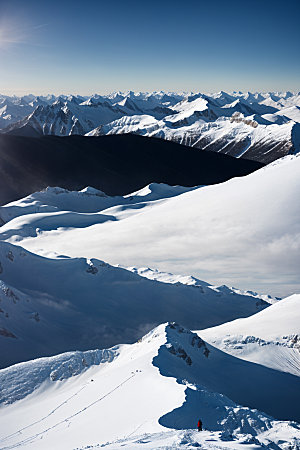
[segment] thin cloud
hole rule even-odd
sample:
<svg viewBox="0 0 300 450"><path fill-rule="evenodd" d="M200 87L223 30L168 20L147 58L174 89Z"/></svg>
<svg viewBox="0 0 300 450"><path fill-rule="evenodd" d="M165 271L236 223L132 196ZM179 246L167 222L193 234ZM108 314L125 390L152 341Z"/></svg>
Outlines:
<svg viewBox="0 0 300 450"><path fill-rule="evenodd" d="M6 47L23 45L43 47L46 46L39 41L37 43L35 32L44 28L48 26L48 24L41 24L30 26L21 26L17 24L13 24L12 22L7 20L8 19L3 18L0 23L0 49L6 49Z"/></svg>

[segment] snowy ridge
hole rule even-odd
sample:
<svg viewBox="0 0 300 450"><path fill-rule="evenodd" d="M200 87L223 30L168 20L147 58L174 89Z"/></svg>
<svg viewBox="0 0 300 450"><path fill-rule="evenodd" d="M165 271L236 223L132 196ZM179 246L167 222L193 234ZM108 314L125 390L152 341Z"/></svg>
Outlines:
<svg viewBox="0 0 300 450"><path fill-rule="evenodd" d="M199 117L194 111L189 117L182 113L172 116L167 116L162 120L158 120L150 116L141 116L125 117L104 126L99 127L87 134L92 137L106 134L116 134L133 133L145 136L156 137L165 139L204 150L210 150L225 153L237 157L244 157L250 159L256 159L262 162L268 163L280 157L290 153L299 152L300 148L299 133L299 124L289 119L282 120L282 116L268 117L264 114L261 119L255 115L246 116L238 112L229 117L215 117L214 121Z"/></svg>
<svg viewBox="0 0 300 450"><path fill-rule="evenodd" d="M269 162L290 153L300 152L299 121L300 93L229 93L222 92L207 95L199 93L165 93L161 92L145 93L129 92L125 93L115 93L104 96L95 95L89 98L77 96L41 97L30 96L21 98L0 96L0 128L2 132L20 135L33 136L53 134L63 136L76 134L94 136L119 133L133 133L162 138L203 149L226 153L233 156Z"/></svg>
<svg viewBox="0 0 300 450"><path fill-rule="evenodd" d="M199 286L177 285L169 284L147 279L122 268L112 266L98 259L72 258L57 255L54 259L42 257L25 251L22 247L0 242L0 267L2 283L0 293L0 359L2 367L25 360L75 349L104 348L123 342L133 342L162 320L179 320L191 328L206 328L240 317L249 316L270 304L255 297L234 294L229 290L222 293Z"/></svg>
<svg viewBox="0 0 300 450"><path fill-rule="evenodd" d="M193 429L178 431L174 430L155 433L145 433L141 435L136 434L130 437L109 442L104 444L88 445L77 450L96 449L100 447L107 449L128 449L132 450L143 449L162 450L194 448L198 447L207 450L223 449L226 450L232 449L237 450L247 450L271 448L274 446L274 442L282 441L282 449L286 445L297 449L298 441L297 432L292 432L290 425L285 422L273 422L273 427L258 438L249 434L244 435L238 433L233 436L229 433L225 431L219 432L204 431L199 433Z"/></svg>
<svg viewBox="0 0 300 450"><path fill-rule="evenodd" d="M164 449L171 445L180 448L197 441L204 443L203 448L210 448L209 438L221 448L237 448L248 443L249 448L286 448L299 445L300 429L296 423L279 421L264 413L246 406L248 402L280 415L284 414L295 382L293 377L233 358L207 344L195 334L175 323L169 323L158 326L137 343L106 351L111 357L103 362L100 352L90 366L83 365L82 370L76 371L70 376L58 378L51 376L51 368L55 368L60 359L73 368L78 366L78 360L86 359L92 352L75 353L23 363L0 371L1 385L9 396L9 403L3 404L0 410L1 423L0 444L3 449L23 447L44 449L54 447L61 449L105 447L111 448L128 447L133 449L148 443L147 448L158 448L159 442L166 442ZM269 391L268 385L273 384L279 388L288 382L281 413L265 390ZM250 372L257 393L252 390L242 399L242 388L246 380L242 377L243 371ZM189 428L194 428L199 417L202 418L205 431L197 435ZM227 397L228 392L242 401L243 406ZM122 419L116 427L115 421L115 410ZM221 363L224 369L222 373L216 369ZM6 390L9 378L13 387ZM293 401L298 402L297 391ZM228 379L226 373L231 375Z"/></svg>
<svg viewBox="0 0 300 450"><path fill-rule="evenodd" d="M234 293L245 296L249 296L255 298L266 301L268 303L272 304L281 299L279 298L273 298L269 295L259 294L255 292L251 291L244 291L233 287L229 287L225 285L219 286L215 286L189 275L185 275L173 274L159 271L158 269L144 268L127 267L126 269L132 272L151 280L156 280L164 283L177 284L177 283L192 286L201 287L205 291L209 293L208 289L212 290L220 294L225 293Z"/></svg>

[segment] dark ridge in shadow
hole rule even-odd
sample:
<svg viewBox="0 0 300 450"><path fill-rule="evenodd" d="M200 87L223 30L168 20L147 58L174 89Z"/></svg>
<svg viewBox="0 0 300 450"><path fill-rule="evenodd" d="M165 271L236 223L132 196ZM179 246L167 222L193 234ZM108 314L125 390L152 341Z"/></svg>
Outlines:
<svg viewBox="0 0 300 450"><path fill-rule="evenodd" d="M192 361L191 366L187 366L186 362L181 359L179 364L171 353L164 347L160 348L158 354L153 360L153 365L159 368L161 375L174 377L179 384L184 384L185 379L199 387L197 390L186 388L186 398L183 404L161 417L158 423L168 428L183 429L195 427L199 417L202 418L204 428L211 430L220 430L220 423L226 418L229 422L238 421L234 413L235 405L231 402L261 411L279 420L285 420L300 421L299 404L300 397L299 380L297 376L234 357L219 350L211 345L207 345L210 351L208 358L190 351L189 355ZM249 433L252 419L258 419L252 412L240 410L235 412L239 417L244 419L244 433Z"/></svg>
<svg viewBox="0 0 300 450"><path fill-rule="evenodd" d="M125 195L137 190L152 182L163 183L174 185L190 186L214 184L223 182L233 177L246 175L262 167L261 163L244 159L237 159L227 155L200 150L160 139L139 136L131 134L94 137L76 136L61 137L55 136L31 137L4 135L0 135L0 204L4 204L45 188L49 186L58 186L71 190L80 190L88 185L101 190L110 195Z"/></svg>

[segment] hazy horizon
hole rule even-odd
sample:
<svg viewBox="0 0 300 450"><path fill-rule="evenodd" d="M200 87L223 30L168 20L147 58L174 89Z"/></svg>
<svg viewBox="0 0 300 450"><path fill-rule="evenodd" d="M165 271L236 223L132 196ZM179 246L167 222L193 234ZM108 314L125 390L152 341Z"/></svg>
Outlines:
<svg viewBox="0 0 300 450"><path fill-rule="evenodd" d="M13 91L7 93L0 91L0 95L11 97L15 96L18 97L23 97L32 95L38 97L46 97L52 95L56 97L63 96L69 96L90 97L94 95L100 95L104 96L111 95L115 93L119 93L124 95L130 92L134 92L134 94L149 94L162 92L166 93L175 94L198 95L196 94L211 95L216 94L221 92L225 92L228 94L244 94L249 93L254 94L259 93L264 94L275 93L281 94L289 92L295 95L300 94L300 90L293 90L289 89L283 90L267 90L263 91L255 90L246 90L242 91L221 89L213 91L195 90L192 91L180 90L173 91L160 89L156 90L141 90L139 91L131 89L125 90L119 90L115 90L107 91L95 91L89 93L75 92L52 92L48 91L42 92L25 92L18 94Z"/></svg>

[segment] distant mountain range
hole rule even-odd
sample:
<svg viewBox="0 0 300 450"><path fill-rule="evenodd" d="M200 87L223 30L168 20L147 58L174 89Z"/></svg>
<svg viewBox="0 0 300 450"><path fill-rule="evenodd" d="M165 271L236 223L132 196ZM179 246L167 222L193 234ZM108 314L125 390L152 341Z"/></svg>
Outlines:
<svg viewBox="0 0 300 450"><path fill-rule="evenodd" d="M227 93L222 91L215 94L207 95L199 93L194 94L157 92L149 93L119 92L104 96L94 95L90 97L74 96L57 96L38 97L31 95L20 97L0 96L0 132L7 134L35 137L45 135L55 135L59 136L80 135L97 136L109 134L131 133L161 138L201 149L224 153L235 157L255 160L265 163L271 162L282 156L300 151L300 94L288 92L280 93Z"/></svg>

